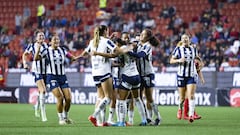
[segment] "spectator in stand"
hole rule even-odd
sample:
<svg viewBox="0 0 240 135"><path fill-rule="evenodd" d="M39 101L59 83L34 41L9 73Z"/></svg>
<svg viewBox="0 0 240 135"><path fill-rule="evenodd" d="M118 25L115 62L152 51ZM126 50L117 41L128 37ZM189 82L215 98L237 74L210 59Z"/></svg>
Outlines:
<svg viewBox="0 0 240 135"><path fill-rule="evenodd" d="M0 36L0 44L3 45L4 48L9 45L9 44L11 40L10 41L10 37L4 30Z"/></svg>
<svg viewBox="0 0 240 135"><path fill-rule="evenodd" d="M237 30L234 26L230 31L229 35L231 40L235 40L239 39L240 34L239 30L238 32Z"/></svg>
<svg viewBox="0 0 240 135"><path fill-rule="evenodd" d="M27 6L25 6L23 10L23 26L24 28L29 19L31 15L31 11L29 7Z"/></svg>
<svg viewBox="0 0 240 135"><path fill-rule="evenodd" d="M82 10L85 9L85 5L84 0L76 0L75 10L76 9Z"/></svg>
<svg viewBox="0 0 240 135"><path fill-rule="evenodd" d="M44 15L46 12L45 6L43 4L39 4L41 5L38 5L37 10L37 16L38 24L38 28L42 28L42 22Z"/></svg>
<svg viewBox="0 0 240 135"><path fill-rule="evenodd" d="M9 56L7 57L9 57L8 68L16 68L17 66L18 61L19 61L18 57L18 53L15 49L13 52L11 52Z"/></svg>
<svg viewBox="0 0 240 135"><path fill-rule="evenodd" d="M176 12L176 7L174 6L170 6L166 4L163 4L163 7L161 12L160 13L159 17L161 18L162 17L166 19L167 18L173 18L171 17L175 16Z"/></svg>
<svg viewBox="0 0 240 135"><path fill-rule="evenodd" d="M222 72L225 70L223 69L230 67L230 65L228 61L229 59L228 58L224 58L222 62L221 63L220 68L219 66L219 71Z"/></svg>
<svg viewBox="0 0 240 135"><path fill-rule="evenodd" d="M165 19L169 17L169 15L168 6L164 3L162 8L162 12L161 10L159 17L161 18L161 17L165 18Z"/></svg>
<svg viewBox="0 0 240 135"><path fill-rule="evenodd" d="M130 1L132 0L124 0L122 4L122 12L125 13L129 13L131 11L130 6Z"/></svg>
<svg viewBox="0 0 240 135"><path fill-rule="evenodd" d="M109 24L111 27L113 32L114 31L121 31L121 27L122 21L123 20L121 16L120 17L120 13L114 12L111 16L109 20Z"/></svg>
<svg viewBox="0 0 240 135"><path fill-rule="evenodd" d="M18 12L17 13L15 16L15 24L16 34L19 35L21 34L22 25L23 19L22 15Z"/></svg>
<svg viewBox="0 0 240 135"><path fill-rule="evenodd" d="M145 21L143 23L143 28L154 29L156 26L155 19L148 17L147 17Z"/></svg>
<svg viewBox="0 0 240 135"><path fill-rule="evenodd" d="M208 8L204 10L201 16L200 22L204 24L206 26L208 26L211 22L211 13L210 8L209 10Z"/></svg>
<svg viewBox="0 0 240 135"><path fill-rule="evenodd" d="M141 31L143 28L143 22L145 21L145 17L143 13L141 12L137 12L136 15L135 24L135 28L136 28Z"/></svg>
<svg viewBox="0 0 240 135"><path fill-rule="evenodd" d="M141 11L149 11L153 10L153 6L151 2L148 1L150 0L144 0L141 4Z"/></svg>
<svg viewBox="0 0 240 135"><path fill-rule="evenodd" d="M102 10L106 10L107 6L107 0L99 0L99 9Z"/></svg>

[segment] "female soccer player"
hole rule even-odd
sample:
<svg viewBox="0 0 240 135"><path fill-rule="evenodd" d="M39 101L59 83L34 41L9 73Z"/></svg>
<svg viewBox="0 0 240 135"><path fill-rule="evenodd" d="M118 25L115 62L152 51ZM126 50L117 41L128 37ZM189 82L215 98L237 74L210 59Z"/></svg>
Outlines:
<svg viewBox="0 0 240 135"><path fill-rule="evenodd" d="M68 115L71 105L71 90L69 86L65 72L65 67L64 63L67 56L68 57L72 60L73 60L77 59L63 48L60 47L60 40L58 36L54 35L51 40L51 46L41 51L40 49L42 45L41 44L37 44L36 55L35 53L34 60L40 60L44 58L48 60L47 77L47 83L49 86L50 92L51 90L53 94L57 99L57 109L59 120L59 124L62 125L68 124L72 124L72 120L70 119Z"/></svg>
<svg viewBox="0 0 240 135"><path fill-rule="evenodd" d="M154 72L152 64L152 47L150 46L156 46L160 43L159 42L153 34L151 30L149 29L145 29L141 32L140 37L140 42L137 47L137 51L133 53L129 53L133 56L139 59L138 65L138 69L141 77L142 85L141 87L144 89L144 93L146 97L147 103L147 109L146 107L148 122L153 122L151 119L152 119L152 111L156 117L156 119L155 120L153 124L156 125L160 125L161 121L161 116L159 111L158 110L158 106L155 104L154 103L152 95L153 91L153 87L155 86L154 81Z"/></svg>
<svg viewBox="0 0 240 135"><path fill-rule="evenodd" d="M126 118L127 108L127 99L130 93L131 94L132 94L134 101L135 102L140 114L141 120L142 118L141 126L145 126L147 125L147 121L143 103L140 97L140 78L139 73L137 69L135 58L127 54L123 54L119 56L119 58L123 66L120 66L120 75L121 80L118 91L118 101L116 105L119 109L118 121L117 126L126 126L125 122ZM111 57L111 54L95 52L95 55L100 55L104 57ZM129 47L125 45L120 48L123 50L124 50Z"/></svg>
<svg viewBox="0 0 240 135"><path fill-rule="evenodd" d="M89 116L89 120L94 126L98 126L97 123L96 117L99 115L100 111L104 110L107 104L109 104L112 97L113 88L111 70L111 64L109 58L107 58L100 56L91 56L92 68L92 72L93 78L98 90L102 90L104 94L104 98L100 101L95 110L93 114ZM111 40L107 38L108 34L108 28L103 25L99 25L101 26L97 26L94 30L94 37L90 42L88 46L79 57L81 57L88 53L94 52L93 51L106 53L109 52L117 51L117 47Z"/></svg>
<svg viewBox="0 0 240 135"><path fill-rule="evenodd" d="M130 126L134 124L134 106L132 94L130 93L127 99L127 109L128 121L126 123L127 126ZM130 44L130 34L127 32L123 32L121 35L121 39L127 43L125 44Z"/></svg>
<svg viewBox="0 0 240 135"><path fill-rule="evenodd" d="M194 61L197 70L198 76L202 84L206 83L205 82L205 80L201 70L203 67L203 63L201 59L199 58L201 57L196 57L195 59L195 63ZM184 101L184 111L183 109L184 115L184 119L187 120L188 120L189 114L188 116L189 110L189 104L188 99L187 97ZM202 119L201 118L201 116L196 113L196 109L194 112L194 120Z"/></svg>
<svg viewBox="0 0 240 135"><path fill-rule="evenodd" d="M185 33L183 36L182 34L181 40L183 45L180 46L175 48L172 54L170 61L171 64L178 63L178 65L177 82L179 93L179 109L177 115L177 116L180 120L182 116L182 108L185 97L185 92L187 92L187 97L189 101L189 121L191 124L194 120L194 115L195 103L194 96L196 88L196 78L197 72L196 67L194 63L194 59L197 57L198 57L197 49L190 45L189 35L188 37Z"/></svg>
<svg viewBox="0 0 240 135"><path fill-rule="evenodd" d="M35 107L34 105L35 112L35 116L38 117L39 117L39 108L40 110L41 117L43 122L47 121L46 113L45 108L45 102L46 84L46 59L42 59L40 60L34 60L32 63L32 67L31 71L32 71L35 78L35 82L38 88L39 92L38 101L37 100ZM35 55L37 48L38 45L41 45L40 48L41 51L49 47L48 46L44 41L45 39L44 33L40 31L38 31L35 33L36 37L36 42L35 42L27 47L22 56L23 64L24 68L29 68L26 61L27 57L27 55L32 54L32 58Z"/></svg>

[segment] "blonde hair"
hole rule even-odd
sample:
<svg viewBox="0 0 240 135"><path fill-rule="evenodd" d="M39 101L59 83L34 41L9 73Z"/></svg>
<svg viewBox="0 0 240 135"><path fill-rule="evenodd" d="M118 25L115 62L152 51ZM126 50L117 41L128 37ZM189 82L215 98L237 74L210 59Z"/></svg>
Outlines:
<svg viewBox="0 0 240 135"><path fill-rule="evenodd" d="M93 43L94 47L96 47L97 49L100 40L100 36L104 36L105 34L106 29L107 31L107 26L103 25L99 25L101 26L97 26L94 30L94 34Z"/></svg>
<svg viewBox="0 0 240 135"><path fill-rule="evenodd" d="M94 30L94 34L93 43L94 47L96 47L97 49L99 42L100 38L99 31L99 27L96 27Z"/></svg>
<svg viewBox="0 0 240 135"><path fill-rule="evenodd" d="M182 40L181 42L180 40L177 44L177 47L184 45L183 44Z"/></svg>

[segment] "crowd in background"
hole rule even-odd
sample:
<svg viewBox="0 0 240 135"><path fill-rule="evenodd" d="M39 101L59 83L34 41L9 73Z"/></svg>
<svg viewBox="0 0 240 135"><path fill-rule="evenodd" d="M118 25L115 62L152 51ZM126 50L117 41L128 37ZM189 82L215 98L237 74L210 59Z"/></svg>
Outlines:
<svg viewBox="0 0 240 135"><path fill-rule="evenodd" d="M78 26L83 25L83 19L79 16L72 16L71 19L63 17L56 18L50 15L51 13L44 6L40 9L43 13L33 19L28 18L31 14L28 7L25 7L23 13L16 14L15 19L16 27L15 31L11 33L4 27L0 26L0 53L1 57L9 57L7 68L15 68L22 67L20 50L11 50L8 46L11 41L17 36L25 34L28 30L27 36L22 36L19 45L19 49L24 50L27 46L27 45L33 41L34 33L37 28L43 31L47 40L55 33L59 35L62 45L66 46L72 52L83 50L87 45L91 37L93 27L98 24L104 24L110 27L112 32L116 31L119 32L129 32L132 37L146 27L154 30L156 36L160 41L160 45L153 49L153 65L158 67L159 71L169 66L169 58L173 49L174 49L182 34L186 33L190 35L192 43L196 44L199 51L200 55L204 62L205 66L212 67L216 67L217 70L224 66L239 66L240 54L239 47L240 31L230 24L236 23L240 23L240 18L236 18L236 22L229 22L228 17L220 10L226 2L231 2L236 5L236 1L227 1L217 2L214 0L208 0L211 7L202 11L202 14L197 15L188 22L183 20L178 13L179 10L173 5L163 4L162 12L159 12L159 16L154 18L148 12L153 10L154 6L149 0L143 0L139 3L138 0L126 0L116 4L116 7L99 7L100 11L96 13L96 17L93 21L86 24L81 28ZM162 26L168 30L172 31L173 35L164 35L159 31L155 31L158 19L168 19L170 20L167 26ZM81 59L76 63L67 63L69 67L74 67L78 68L83 67L89 67L90 63L88 59ZM82 0L76 0L75 10L88 10L89 2ZM123 19L124 14L134 14L134 18ZM32 28L37 21L36 29ZM238 61L235 63L230 63L230 61ZM66 0L64 1L66 4L70 1Z"/></svg>

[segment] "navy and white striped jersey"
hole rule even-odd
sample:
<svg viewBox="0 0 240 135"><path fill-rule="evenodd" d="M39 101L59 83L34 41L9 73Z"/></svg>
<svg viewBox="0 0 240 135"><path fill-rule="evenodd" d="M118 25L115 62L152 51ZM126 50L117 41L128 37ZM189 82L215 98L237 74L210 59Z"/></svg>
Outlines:
<svg viewBox="0 0 240 135"><path fill-rule="evenodd" d="M46 74L47 68L47 62L45 58L43 58L43 59L35 61L32 62L32 66L31 71L37 74ZM35 44L37 43L32 43L34 44L29 44L25 51L27 53L31 53L32 55L33 58L36 52L36 48L37 49ZM44 42L40 49L40 51L42 51L47 48L48 48L48 47L47 43Z"/></svg>
<svg viewBox="0 0 240 135"><path fill-rule="evenodd" d="M199 55L198 54L196 47L195 49L191 44L189 47L181 46L176 47L173 52L172 55L172 57L177 59L184 58L185 58L185 62L184 63L180 63L178 67L178 76L183 77L195 77L193 76L197 74L197 72L194 62L195 57Z"/></svg>
<svg viewBox="0 0 240 135"><path fill-rule="evenodd" d="M152 62L152 48L150 43L148 42L147 42L142 45L138 45L137 52L138 53L142 51L144 51L146 53L146 57L142 58L139 59L137 63L140 76L145 76L150 74L154 74L154 72Z"/></svg>
<svg viewBox="0 0 240 135"><path fill-rule="evenodd" d="M56 48L58 49L54 49L51 47L49 47L41 52L40 53L41 57L46 58L48 60L47 73L47 74L58 75L65 75L65 66L64 64L67 53L68 52L64 49L60 47Z"/></svg>

